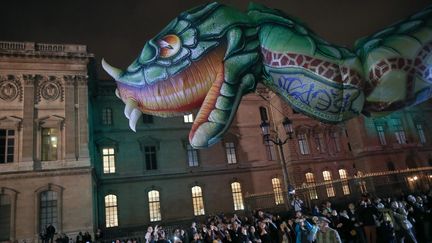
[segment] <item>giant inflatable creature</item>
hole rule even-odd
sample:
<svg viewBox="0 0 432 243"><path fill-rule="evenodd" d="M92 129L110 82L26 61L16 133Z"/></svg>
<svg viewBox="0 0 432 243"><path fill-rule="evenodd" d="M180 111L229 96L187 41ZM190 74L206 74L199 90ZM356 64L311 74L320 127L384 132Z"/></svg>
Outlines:
<svg viewBox="0 0 432 243"><path fill-rule="evenodd" d="M432 6L408 18L357 42L354 51L328 43L302 24L281 12L251 3L247 14L218 3L211 3L182 13L155 37L147 42L137 59L124 71L111 66L103 60L102 66L117 82L116 94L126 105L124 112L129 121L130 129L135 130L136 123L142 113L164 117L187 114L199 109L189 135L190 144L196 148L206 148L219 141L230 126L242 97L246 94L254 91L259 81L281 97L297 111L326 123L338 123L360 115L383 116L399 109L426 101L432 96Z"/></svg>

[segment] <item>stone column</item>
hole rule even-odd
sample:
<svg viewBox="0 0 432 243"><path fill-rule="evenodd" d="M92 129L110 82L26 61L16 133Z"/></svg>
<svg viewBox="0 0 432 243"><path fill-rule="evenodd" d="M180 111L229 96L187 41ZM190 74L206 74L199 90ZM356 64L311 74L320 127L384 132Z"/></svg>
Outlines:
<svg viewBox="0 0 432 243"><path fill-rule="evenodd" d="M76 123L75 102L76 104L75 97L75 87L76 85L75 76L71 75L69 75L62 77L64 78L65 88L65 128L64 126L66 139L65 140L65 151L66 149L65 158L66 161L77 161L77 155L78 151L76 151L76 144L78 143L76 133Z"/></svg>
<svg viewBox="0 0 432 243"><path fill-rule="evenodd" d="M37 97L36 94L36 89L39 77L34 75L23 75L24 82L24 86L23 103L24 101L23 110L22 133L22 162L32 162L36 159L35 156L36 155L35 146L36 141L35 140L36 136L35 136L37 128L35 125L35 102Z"/></svg>

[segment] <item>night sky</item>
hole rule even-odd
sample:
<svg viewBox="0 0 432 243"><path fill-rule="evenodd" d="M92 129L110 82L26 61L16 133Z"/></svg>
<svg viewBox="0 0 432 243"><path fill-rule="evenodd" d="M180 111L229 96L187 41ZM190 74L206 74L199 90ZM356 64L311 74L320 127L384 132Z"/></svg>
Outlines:
<svg viewBox="0 0 432 243"><path fill-rule="evenodd" d="M155 35L172 19L183 11L207 2L195 0L180 0L102 1L79 0L67 1L16 1L8 0L1 3L0 22L0 40L9 41L25 41L49 43L80 44L87 45L90 52L95 54L97 64L100 70L100 60L103 56L110 64L122 68L127 67L138 55L147 39ZM254 2L262 3L269 7L282 10L286 13L299 19L320 35L330 42L348 47L352 47L356 39L370 34L418 11L430 4L430 0L286 0L280 1L258 0ZM249 1L244 0L219 1L245 11ZM100 78L107 78L103 71L99 71Z"/></svg>

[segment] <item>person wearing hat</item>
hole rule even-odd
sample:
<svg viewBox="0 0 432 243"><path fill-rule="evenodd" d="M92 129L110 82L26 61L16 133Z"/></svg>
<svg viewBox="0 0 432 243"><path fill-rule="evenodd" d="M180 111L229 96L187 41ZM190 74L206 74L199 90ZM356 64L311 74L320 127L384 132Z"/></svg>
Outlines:
<svg viewBox="0 0 432 243"><path fill-rule="evenodd" d="M342 243L341 239L337 231L329 227L330 220L325 217L320 217L318 220L319 229L317 233L316 234L316 242L319 243Z"/></svg>

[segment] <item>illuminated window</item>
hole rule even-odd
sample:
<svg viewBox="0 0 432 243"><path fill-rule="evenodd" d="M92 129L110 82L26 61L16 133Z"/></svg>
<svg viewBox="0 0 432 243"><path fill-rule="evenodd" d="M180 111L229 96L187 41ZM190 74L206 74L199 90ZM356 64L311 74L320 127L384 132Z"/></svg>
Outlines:
<svg viewBox="0 0 432 243"><path fill-rule="evenodd" d="M226 142L225 145L227 160L228 164L233 164L237 163L236 152L235 146L233 142Z"/></svg>
<svg viewBox="0 0 432 243"><path fill-rule="evenodd" d="M350 194L350 190L348 182L347 171L344 169L340 169L339 171L339 175L341 180L342 190L344 195L348 195Z"/></svg>
<svg viewBox="0 0 432 243"><path fill-rule="evenodd" d="M44 191L40 193L39 215L39 220L40 232L44 231L47 225L52 225L56 228L58 228L58 203L57 192L48 190L49 191Z"/></svg>
<svg viewBox="0 0 432 243"><path fill-rule="evenodd" d="M10 238L11 218L11 204L10 195L0 194L0 216L1 214L0 223L0 242L10 242Z"/></svg>
<svg viewBox="0 0 432 243"><path fill-rule="evenodd" d="M145 146L144 149L146 164L146 169L149 170L156 170L157 168L157 162L156 151L156 147L154 146Z"/></svg>
<svg viewBox="0 0 432 243"><path fill-rule="evenodd" d="M315 141L317 148L317 150L321 152L322 153L326 151L326 147L324 138L324 134L320 133L315 136Z"/></svg>
<svg viewBox="0 0 432 243"><path fill-rule="evenodd" d="M272 142L268 141L265 141L266 152L268 160L270 161L274 161L276 159L275 148Z"/></svg>
<svg viewBox="0 0 432 243"><path fill-rule="evenodd" d="M112 112L111 108L103 108L102 113L102 124L105 125L112 125Z"/></svg>
<svg viewBox="0 0 432 243"><path fill-rule="evenodd" d="M420 143L425 144L426 142L426 138L424 130L422 124L416 124L416 127L418 134L420 142Z"/></svg>
<svg viewBox="0 0 432 243"><path fill-rule="evenodd" d="M309 195L311 200L318 199L317 193L316 189L315 184L314 174L310 172L309 172L305 174L306 180L306 182L309 187Z"/></svg>
<svg viewBox="0 0 432 243"><path fill-rule="evenodd" d="M382 145L386 145L387 144L385 134L384 126L379 124L374 125L376 126L377 134L380 141L381 146Z"/></svg>
<svg viewBox="0 0 432 243"><path fill-rule="evenodd" d="M0 129L0 164L5 163L10 163L14 161L14 154L15 136L15 132L14 130L10 130Z"/></svg>
<svg viewBox="0 0 432 243"><path fill-rule="evenodd" d="M41 133L42 137L41 152L41 160L44 161L50 161L57 160L57 157L58 151L57 151L59 143L58 138L58 129L50 128L42 128L42 132Z"/></svg>
<svg viewBox="0 0 432 243"><path fill-rule="evenodd" d="M146 124L152 124L153 122L153 116L148 114L144 114L142 115L143 123Z"/></svg>
<svg viewBox="0 0 432 243"><path fill-rule="evenodd" d="M199 165L198 156L198 151L195 149L189 144L188 143L187 147L188 163L190 167L194 167Z"/></svg>
<svg viewBox="0 0 432 243"><path fill-rule="evenodd" d="M392 119L396 139L399 144L406 144L406 137L405 132L403 128L402 123L400 119Z"/></svg>
<svg viewBox="0 0 432 243"><path fill-rule="evenodd" d="M203 199L201 187L197 186L193 186L195 187L192 187L192 198L193 202L194 214L196 216L201 215L205 215L205 213Z"/></svg>
<svg viewBox="0 0 432 243"><path fill-rule="evenodd" d="M153 222L157 221L161 221L161 215L160 200L159 191L155 190L153 190L148 192L149 207L150 221Z"/></svg>
<svg viewBox="0 0 432 243"><path fill-rule="evenodd" d="M184 123L193 123L194 119L193 114L187 114L189 115L184 115Z"/></svg>
<svg viewBox="0 0 432 243"><path fill-rule="evenodd" d="M104 174L113 173L115 173L115 155L114 148L110 147L108 147L102 149L103 163L103 170Z"/></svg>
<svg viewBox="0 0 432 243"><path fill-rule="evenodd" d="M333 132L331 135L332 140L334 145L335 151L336 152L340 152L341 150L340 137L338 133L337 132Z"/></svg>
<svg viewBox="0 0 432 243"><path fill-rule="evenodd" d="M117 196L115 195L110 194L110 195L105 196L105 214L106 226L107 228L112 227L118 226L118 211Z"/></svg>
<svg viewBox="0 0 432 243"><path fill-rule="evenodd" d="M356 177L360 178L359 179L359 185L361 193L367 193L367 191L366 182L361 178L364 176L363 172L359 170L360 171L357 171Z"/></svg>
<svg viewBox="0 0 432 243"><path fill-rule="evenodd" d="M272 183L275 199L275 204L278 205L283 204L284 202L283 196L283 192L281 186L280 180L278 178L274 178L272 179Z"/></svg>
<svg viewBox="0 0 432 243"><path fill-rule="evenodd" d="M323 171L323 177L325 182L330 182L329 184L326 184L326 189L328 198L329 197L333 197L335 196L335 192L334 189L333 184L331 184L331 181L332 179L330 171Z"/></svg>
<svg viewBox="0 0 432 243"><path fill-rule="evenodd" d="M298 137L298 142L301 154L304 155L310 154L309 147L307 139L306 134L299 134Z"/></svg>
<svg viewBox="0 0 432 243"><path fill-rule="evenodd" d="M243 199L242 194L241 187L240 183L236 182L235 182L231 184L232 193L234 205L234 209L237 210L243 210L244 208Z"/></svg>

